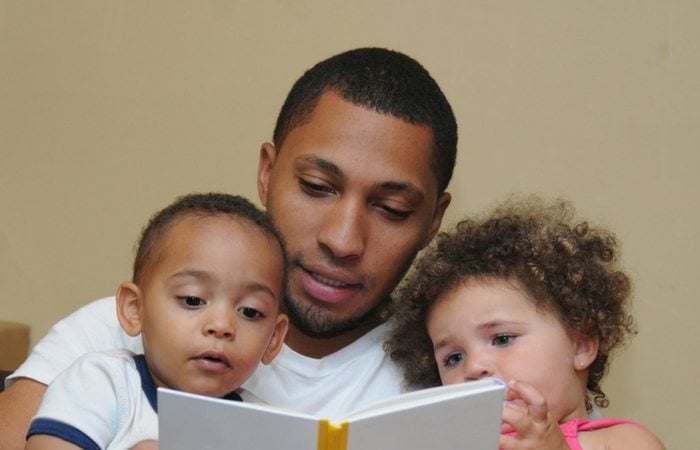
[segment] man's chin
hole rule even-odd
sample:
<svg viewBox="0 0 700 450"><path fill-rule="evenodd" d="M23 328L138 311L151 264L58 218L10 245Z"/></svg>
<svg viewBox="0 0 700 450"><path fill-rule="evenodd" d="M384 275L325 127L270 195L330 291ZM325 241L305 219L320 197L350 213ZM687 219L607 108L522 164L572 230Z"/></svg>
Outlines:
<svg viewBox="0 0 700 450"><path fill-rule="evenodd" d="M376 323L378 315L378 310L383 309L383 305L379 305L369 311L345 318L340 318L334 317L326 311L321 308L314 305L309 306L305 305L298 305L291 299L285 297L285 308L291 324L293 326L302 333L313 338L332 338L356 329L370 322Z"/></svg>

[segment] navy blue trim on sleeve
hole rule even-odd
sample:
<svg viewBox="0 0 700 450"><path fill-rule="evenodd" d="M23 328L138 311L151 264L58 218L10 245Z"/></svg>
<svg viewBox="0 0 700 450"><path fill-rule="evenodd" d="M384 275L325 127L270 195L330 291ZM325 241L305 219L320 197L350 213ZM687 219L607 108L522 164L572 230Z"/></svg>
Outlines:
<svg viewBox="0 0 700 450"><path fill-rule="evenodd" d="M142 389L150 404L154 411L158 414L157 397L157 387L148 369L144 354L134 355L134 359L137 370L140 376ZM222 398L224 399L234 401L243 401L241 396L237 392L233 391Z"/></svg>
<svg viewBox="0 0 700 450"><path fill-rule="evenodd" d="M135 364L140 376L142 389L151 406L156 413L158 412L157 403L157 388L149 371L147 365L144 354L140 354L138 355L134 355Z"/></svg>
<svg viewBox="0 0 700 450"><path fill-rule="evenodd" d="M242 397L235 391L232 392L223 397L223 399L227 400L236 401L243 401Z"/></svg>
<svg viewBox="0 0 700 450"><path fill-rule="evenodd" d="M40 418L32 421L30 428L27 434L27 439L33 435L50 435L61 439L71 443L83 449L90 450L101 450L99 446L86 434L74 427L65 423L50 419Z"/></svg>

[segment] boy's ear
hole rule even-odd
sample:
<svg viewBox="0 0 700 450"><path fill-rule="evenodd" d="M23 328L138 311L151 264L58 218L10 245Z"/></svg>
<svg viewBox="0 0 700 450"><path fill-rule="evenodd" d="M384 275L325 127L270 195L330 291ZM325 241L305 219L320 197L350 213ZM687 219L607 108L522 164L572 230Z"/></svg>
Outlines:
<svg viewBox="0 0 700 450"><path fill-rule="evenodd" d="M122 327L129 336L136 336L141 333L142 324L141 321L142 292L137 285L131 282L123 282L119 287L116 296L116 303L118 319Z"/></svg>
<svg viewBox="0 0 700 450"><path fill-rule="evenodd" d="M288 316L285 314L280 313L278 315L274 330L271 338L261 360L262 363L267 365L275 358L281 349L283 343L287 333L289 321Z"/></svg>
<svg viewBox="0 0 700 450"><path fill-rule="evenodd" d="M574 358L574 365L575 370L586 370L593 362L597 356L599 348L599 341L597 338L585 337L579 337L576 341L576 346Z"/></svg>

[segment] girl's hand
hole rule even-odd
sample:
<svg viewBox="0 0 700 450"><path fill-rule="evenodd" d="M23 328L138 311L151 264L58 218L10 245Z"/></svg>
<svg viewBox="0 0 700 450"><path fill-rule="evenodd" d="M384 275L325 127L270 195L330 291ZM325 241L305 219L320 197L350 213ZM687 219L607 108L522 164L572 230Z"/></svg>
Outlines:
<svg viewBox="0 0 700 450"><path fill-rule="evenodd" d="M546 400L536 389L527 383L511 380L508 384L509 388L504 406L502 420L503 420L502 433L514 433L514 435L502 434L500 438L500 450L569 450L561 431L557 420L551 417Z"/></svg>

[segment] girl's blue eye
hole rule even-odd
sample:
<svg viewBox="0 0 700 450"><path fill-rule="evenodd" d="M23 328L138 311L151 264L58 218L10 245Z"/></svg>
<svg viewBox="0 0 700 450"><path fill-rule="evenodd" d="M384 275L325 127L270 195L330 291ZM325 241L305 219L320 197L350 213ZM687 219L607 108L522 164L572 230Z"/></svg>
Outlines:
<svg viewBox="0 0 700 450"><path fill-rule="evenodd" d="M454 366L458 364L464 360L464 355L461 353L453 353L449 355L444 359L444 365L447 366Z"/></svg>
<svg viewBox="0 0 700 450"><path fill-rule="evenodd" d="M510 344L515 340L516 336L508 334L503 334L501 335L497 335L497 336L493 338L493 344L497 346L506 346Z"/></svg>

